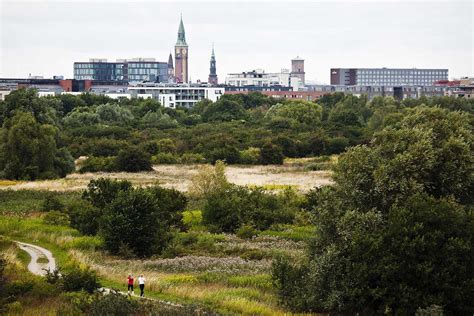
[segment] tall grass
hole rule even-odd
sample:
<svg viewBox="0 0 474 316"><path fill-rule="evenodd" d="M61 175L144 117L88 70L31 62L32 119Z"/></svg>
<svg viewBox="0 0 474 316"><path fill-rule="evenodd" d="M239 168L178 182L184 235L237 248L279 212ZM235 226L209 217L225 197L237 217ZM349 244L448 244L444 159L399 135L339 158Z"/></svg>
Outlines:
<svg viewBox="0 0 474 316"><path fill-rule="evenodd" d="M9 212L15 213L16 212L35 212L40 211L44 200L47 195L55 194L62 203L66 205L75 200L80 198L81 192L76 191L64 192L56 192L36 190L20 190L2 189L0 192L0 213Z"/></svg>

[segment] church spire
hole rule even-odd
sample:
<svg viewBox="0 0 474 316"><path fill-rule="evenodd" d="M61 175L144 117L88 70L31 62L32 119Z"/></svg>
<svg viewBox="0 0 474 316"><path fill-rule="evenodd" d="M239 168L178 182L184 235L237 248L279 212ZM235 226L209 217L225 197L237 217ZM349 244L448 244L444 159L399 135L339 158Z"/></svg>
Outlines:
<svg viewBox="0 0 474 316"><path fill-rule="evenodd" d="M182 18L182 14L181 17L178 33L178 37L176 45L182 46L186 46L187 45L185 37L185 31L183 22Z"/></svg>
<svg viewBox="0 0 474 316"><path fill-rule="evenodd" d="M218 79L216 71L216 62L214 50L214 43L212 46L212 50L210 62L210 71L208 79L208 83L213 85L217 85L218 83Z"/></svg>

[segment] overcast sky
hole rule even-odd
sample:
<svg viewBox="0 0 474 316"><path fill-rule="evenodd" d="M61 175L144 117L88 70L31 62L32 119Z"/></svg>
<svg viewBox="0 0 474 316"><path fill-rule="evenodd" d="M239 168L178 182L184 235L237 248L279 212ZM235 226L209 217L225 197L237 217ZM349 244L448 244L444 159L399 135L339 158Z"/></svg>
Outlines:
<svg viewBox="0 0 474 316"><path fill-rule="evenodd" d="M61 75L72 78L74 61L86 61L90 58L106 58L110 61L120 58L153 57L160 61L166 61L176 42L179 19L182 12L189 49L189 72L192 80L207 80L212 43L214 42L219 80L223 81L227 72L239 72L260 68L270 73L290 66L290 60L298 55L305 59L306 80L328 83L330 67L353 67L448 68L450 78L474 74L474 21L473 1L446 0L442 1L290 1L127 1L110 0L82 1L47 0L43 1L0 0L0 77L25 77L29 74L46 76Z"/></svg>

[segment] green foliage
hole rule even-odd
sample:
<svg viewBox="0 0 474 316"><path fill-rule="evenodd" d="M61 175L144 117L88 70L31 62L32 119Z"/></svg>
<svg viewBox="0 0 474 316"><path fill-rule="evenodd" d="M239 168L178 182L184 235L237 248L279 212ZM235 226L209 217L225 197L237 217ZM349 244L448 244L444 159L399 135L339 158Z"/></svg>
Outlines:
<svg viewBox="0 0 474 316"><path fill-rule="evenodd" d="M201 117L205 122L220 121L242 120L247 118L245 110L242 105L235 101L229 100L226 98L222 98L214 103L209 104L203 109Z"/></svg>
<svg viewBox="0 0 474 316"><path fill-rule="evenodd" d="M115 166L116 158L114 157L88 157L87 159L81 162L81 165L79 171L80 173L95 172L100 172L98 171L107 172L112 172L116 170L116 164Z"/></svg>
<svg viewBox="0 0 474 316"><path fill-rule="evenodd" d="M45 197L42 204L42 211L44 212L53 211L57 211L62 212L65 208L64 204L60 201L57 195L53 193L47 193Z"/></svg>
<svg viewBox="0 0 474 316"><path fill-rule="evenodd" d="M43 220L45 224L52 225L65 226L69 224L69 219L68 215L59 211L51 211L44 215Z"/></svg>
<svg viewBox="0 0 474 316"><path fill-rule="evenodd" d="M92 293L101 287L96 272L88 268L83 269L79 267L75 266L67 273L63 273L62 284L62 288L67 292L86 291L84 292Z"/></svg>
<svg viewBox="0 0 474 316"><path fill-rule="evenodd" d="M131 190L132 186L131 182L124 180L120 181L112 180L108 178L100 178L95 180L91 180L88 185L86 190L83 193L82 198L90 203L95 207L99 209L103 209L109 204L118 196L119 192L124 191Z"/></svg>
<svg viewBox="0 0 474 316"><path fill-rule="evenodd" d="M282 151L281 147L278 146L268 142L264 144L260 150L260 163L264 165L273 164L283 164L284 157Z"/></svg>
<svg viewBox="0 0 474 316"><path fill-rule="evenodd" d="M139 304L138 301L128 299L125 295L118 293L111 293L111 294L100 296L91 303L88 310L88 315L98 316L107 315L132 315L137 313L137 309Z"/></svg>
<svg viewBox="0 0 474 316"><path fill-rule="evenodd" d="M474 218L471 210L473 182L472 175L472 122L466 114L434 108L419 107L412 110L396 125L387 127L376 135L369 146L357 146L341 156L334 170L335 185L329 189L322 189L310 192L305 208L313 212L316 229L305 260L296 263L286 259L274 261L273 276L281 301L295 311L309 311L323 313L350 313L381 314L389 311L395 314L411 314L434 305L442 306L446 313L469 314L474 311L472 302L474 278L472 241L474 229Z"/></svg>
<svg viewBox="0 0 474 316"><path fill-rule="evenodd" d="M165 189L159 187L143 188L120 190L115 198L106 205L104 209L104 214L101 219L100 229L100 233L104 240L104 247L112 253L115 254L119 253L121 247L125 246L137 256L144 257L163 250L171 238L170 232L172 227L179 225L181 221L181 212L184 208L186 204L186 199L182 194L175 190Z"/></svg>
<svg viewBox="0 0 474 316"><path fill-rule="evenodd" d="M202 224L202 211L198 210L193 210L195 211L184 211L182 215L182 221L185 226L189 229L195 230L200 228Z"/></svg>
<svg viewBox="0 0 474 316"><path fill-rule="evenodd" d="M47 179L65 175L73 170L73 165L72 158L66 149L58 150L56 140L58 134L58 130L55 126L47 124L40 124L31 113L23 112L16 112L16 114L5 122L1 139L0 156L0 170L4 177L8 179L29 179L34 180L38 178Z"/></svg>
<svg viewBox="0 0 474 316"><path fill-rule="evenodd" d="M289 124L286 128L310 129L320 124L322 116L322 107L319 105L311 102L299 100L287 100L282 103L279 103L271 107L265 116L265 118L273 124L279 124L276 122L283 122L284 119Z"/></svg>
<svg viewBox="0 0 474 316"><path fill-rule="evenodd" d="M152 162L155 164L175 164L179 162L179 156L178 158L175 154L167 152L161 152L159 153L158 153L152 157Z"/></svg>
<svg viewBox="0 0 474 316"><path fill-rule="evenodd" d="M293 219L294 215L291 211L284 208L283 204L279 198L272 194L265 193L263 189L258 188L250 189L235 185L229 185L221 189L213 192L206 196L206 200L203 210L203 221L212 231L221 232L234 232L240 227L245 224L254 225L256 229L261 230L269 228L272 224L279 223L290 223Z"/></svg>
<svg viewBox="0 0 474 316"><path fill-rule="evenodd" d="M259 231L255 229L252 225L245 224L241 226L236 232L237 237L244 239L250 239L254 237L258 236Z"/></svg>
<svg viewBox="0 0 474 316"><path fill-rule="evenodd" d="M251 147L245 150L241 151L240 152L240 163L244 164L248 164L252 165L257 164L260 162L261 152L259 148Z"/></svg>
<svg viewBox="0 0 474 316"><path fill-rule="evenodd" d="M127 149L121 150L115 160L115 164L116 170L121 171L131 172L150 171L152 170L151 157L145 152L140 149L135 147L132 147Z"/></svg>
<svg viewBox="0 0 474 316"><path fill-rule="evenodd" d="M99 228L99 221L102 215L102 210L98 208L93 206L90 202L83 200L75 201L68 206L67 210L70 220L70 226L76 229L84 235L97 235ZM99 201L99 206L101 203Z"/></svg>

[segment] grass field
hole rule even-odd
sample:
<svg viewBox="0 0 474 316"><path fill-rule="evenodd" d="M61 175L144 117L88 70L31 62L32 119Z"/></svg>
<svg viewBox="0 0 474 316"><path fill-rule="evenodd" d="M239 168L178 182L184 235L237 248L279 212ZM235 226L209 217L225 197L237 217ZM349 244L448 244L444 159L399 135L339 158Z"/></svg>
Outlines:
<svg viewBox="0 0 474 316"><path fill-rule="evenodd" d="M193 304L226 314L261 315L281 315L289 313L278 302L270 274L272 259L281 254L296 257L304 256L306 242L313 235L314 227L310 226L280 225L261 232L253 238L242 239L232 234L211 234L200 224L194 225L190 231L176 233L171 244L162 255L149 258L145 260L120 258L107 255L102 249L102 241L99 237L83 236L71 227L50 225L43 222L42 205L46 195L53 194L65 205L81 198L81 191L91 179L105 176L118 179L127 179L136 185L146 185L159 184L166 187L173 187L186 191L192 177L201 166L156 165L154 171L145 173L73 174L64 179L32 182L3 181L0 185L0 240L7 241L17 240L36 244L50 250L54 255L59 266L66 272L75 264L91 267L98 272L103 286L124 290L126 276L130 273L135 275L144 274L147 279L146 296L184 304ZM259 186L269 191L279 191L290 187L299 191L305 191L313 187L330 183L330 173L326 171L308 171L308 166L316 162L312 160L292 160L281 166L228 166L225 171L229 181L251 187ZM13 248L15 261L25 268L30 259L24 251ZM40 306L40 302L35 302L37 308L51 315L55 309ZM186 216L200 216L200 211L193 211ZM48 299L48 304L55 304L60 302Z"/></svg>
<svg viewBox="0 0 474 316"><path fill-rule="evenodd" d="M131 181L135 185L148 185L159 184L164 187L177 189L181 191L187 191L192 176L196 174L199 169L200 165L155 165L152 172L132 173L119 172L117 173L87 173L83 174L75 173L69 175L65 178L61 179L38 181L7 181L0 185L0 190L10 189L15 190L37 190L60 191L76 191L85 188L91 179L103 177L107 177L115 179L126 179ZM291 186L302 191L306 191L316 186L326 185L331 183L330 172L322 170L318 171L308 171L307 167L310 163L304 159L293 159L287 164L279 166L235 166L231 165L226 167L226 174L229 181L239 185L261 186L276 189L287 186Z"/></svg>
<svg viewBox="0 0 474 316"><path fill-rule="evenodd" d="M295 228L293 234L300 234L299 238L287 238L283 232L266 231L261 236L246 240L230 235L221 234L217 235L206 232L196 232L180 233L179 238L181 246L178 250L179 256L171 258L156 257L145 260L132 259L126 260L109 256L100 251L101 241L96 237L81 236L77 231L65 226L45 225L37 213L30 213L28 217L21 219L9 216L0 216L0 234L4 240L17 240L34 243L51 250L55 256L59 265L66 271L74 262L89 266L98 272L104 285L113 288L125 290L125 278L130 273L137 275L143 273L147 279L147 296L188 304L198 304L216 311L224 313L252 315L282 315L286 312L278 304L269 273L271 259L274 255L283 251L290 255L300 256L305 244L297 240L305 238L305 229ZM17 260L25 265L29 262L22 250L17 254ZM292 230L288 226L287 233Z"/></svg>

